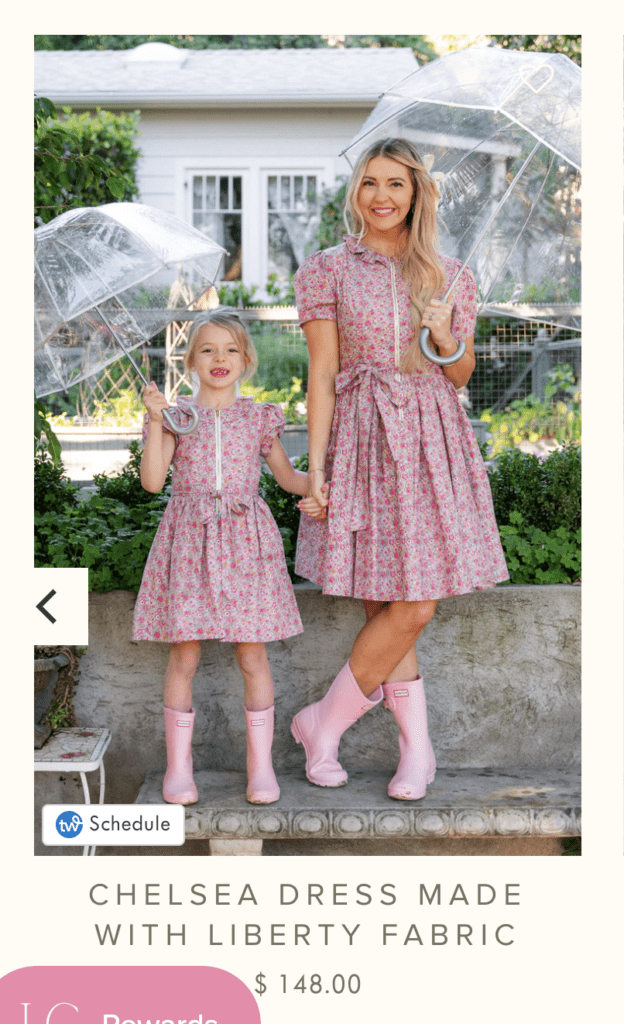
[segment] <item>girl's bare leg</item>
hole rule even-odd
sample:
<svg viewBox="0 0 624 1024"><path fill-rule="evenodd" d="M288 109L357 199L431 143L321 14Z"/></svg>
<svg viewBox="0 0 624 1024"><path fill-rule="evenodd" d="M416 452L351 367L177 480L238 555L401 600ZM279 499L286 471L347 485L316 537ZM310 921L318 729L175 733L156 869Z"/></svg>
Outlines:
<svg viewBox="0 0 624 1024"><path fill-rule="evenodd" d="M414 644L435 612L436 601L417 602L393 602L372 614L356 639L350 659L350 668L364 695L369 696L381 683L398 678L395 670L414 667L410 657L415 658ZM401 678L416 678L409 674Z"/></svg>
<svg viewBox="0 0 624 1024"><path fill-rule="evenodd" d="M245 686L244 697L245 708L250 711L260 711L270 708L274 702L274 691L272 677L264 643L236 643L236 658L243 677Z"/></svg>
<svg viewBox="0 0 624 1024"><path fill-rule="evenodd" d="M174 710L188 713L192 707L192 682L200 659L201 647L200 641L184 641L179 643L172 644L165 677L163 702L165 706Z"/></svg>
<svg viewBox="0 0 624 1024"><path fill-rule="evenodd" d="M245 709L247 744L247 800L254 804L269 804L279 799L280 791L272 766L271 753L274 725L274 695L272 678L264 643L237 643L236 656L245 684Z"/></svg>

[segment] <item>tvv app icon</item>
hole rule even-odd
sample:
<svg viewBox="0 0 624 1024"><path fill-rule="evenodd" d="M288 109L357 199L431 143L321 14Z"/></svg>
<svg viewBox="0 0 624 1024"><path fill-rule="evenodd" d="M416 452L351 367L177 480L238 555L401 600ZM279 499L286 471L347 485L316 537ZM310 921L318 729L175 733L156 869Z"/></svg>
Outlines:
<svg viewBox="0 0 624 1024"><path fill-rule="evenodd" d="M57 831L62 838L73 838L79 835L83 827L83 821L81 815L74 811L65 811L58 815L55 823Z"/></svg>

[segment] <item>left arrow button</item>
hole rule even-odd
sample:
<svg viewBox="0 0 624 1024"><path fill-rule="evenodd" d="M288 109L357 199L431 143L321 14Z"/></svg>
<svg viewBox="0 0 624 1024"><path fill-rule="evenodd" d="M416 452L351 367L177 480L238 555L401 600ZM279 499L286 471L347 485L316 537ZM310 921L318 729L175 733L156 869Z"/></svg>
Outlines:
<svg viewBox="0 0 624 1024"><path fill-rule="evenodd" d="M56 618L44 607L47 603L57 592L53 589L36 605L37 609L52 623L56 623Z"/></svg>

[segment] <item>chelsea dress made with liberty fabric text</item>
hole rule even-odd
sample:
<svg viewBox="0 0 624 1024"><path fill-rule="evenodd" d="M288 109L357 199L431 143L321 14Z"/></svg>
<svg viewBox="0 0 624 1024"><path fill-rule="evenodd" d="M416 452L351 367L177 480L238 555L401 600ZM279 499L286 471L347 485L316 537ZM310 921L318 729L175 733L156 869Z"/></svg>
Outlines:
<svg viewBox="0 0 624 1024"><path fill-rule="evenodd" d="M508 577L494 514L487 474L473 431L452 384L435 363L410 375L399 371L401 360L413 338L409 290L402 276L400 260L376 252L351 235L343 244L306 257L295 276L295 294L301 323L316 319L338 321L340 369L335 381L336 401L325 467L331 488L327 520L314 520L302 515L297 548L296 572L323 587L323 593L383 601L413 601L434 600L492 586ZM467 267L452 294L451 334L457 343L473 335L476 318L476 285ZM458 259L438 257L448 282L439 294L441 299L461 265Z"/></svg>
<svg viewBox="0 0 624 1024"><path fill-rule="evenodd" d="M196 406L201 420L194 434L177 436L172 465L172 495L161 521L146 564L134 614L133 639L177 642L212 638L232 642L262 642L286 638L304 631L286 566L281 536L269 509L257 491L261 468L260 456L266 456L284 428L284 414L278 405L255 403L251 398L239 398L231 407L219 411Z"/></svg>

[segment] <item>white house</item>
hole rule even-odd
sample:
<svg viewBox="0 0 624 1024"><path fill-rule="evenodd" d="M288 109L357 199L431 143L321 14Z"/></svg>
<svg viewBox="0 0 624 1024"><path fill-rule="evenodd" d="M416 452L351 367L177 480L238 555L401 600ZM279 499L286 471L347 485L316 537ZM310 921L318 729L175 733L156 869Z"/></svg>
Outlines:
<svg viewBox="0 0 624 1024"><path fill-rule="evenodd" d="M35 92L60 106L69 104L76 112L101 107L111 110L140 110L140 160L138 174L140 201L172 212L205 231L231 253L223 269L223 279L263 286L271 272L282 278L297 268L316 231L319 194L350 168L339 154L361 126L383 91L418 68L411 49L386 48L255 50L187 50L160 43L147 43L127 51L39 51L35 53Z"/></svg>

